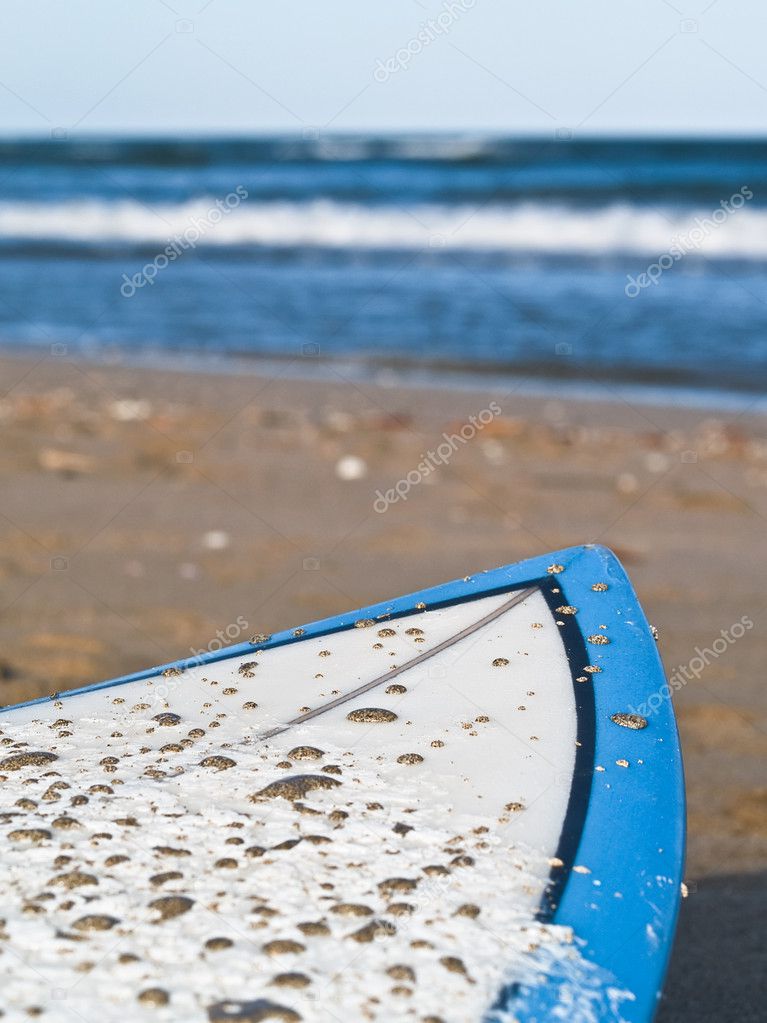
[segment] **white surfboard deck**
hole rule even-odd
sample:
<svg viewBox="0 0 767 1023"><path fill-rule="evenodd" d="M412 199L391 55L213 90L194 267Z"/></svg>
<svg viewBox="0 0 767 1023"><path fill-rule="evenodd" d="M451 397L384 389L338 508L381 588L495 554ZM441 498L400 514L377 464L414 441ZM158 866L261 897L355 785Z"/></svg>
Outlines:
<svg viewBox="0 0 767 1023"><path fill-rule="evenodd" d="M542 920L540 908L562 862L557 858L574 785L578 729L573 672L563 641L564 617L554 614L539 588L530 586L432 609L415 606L405 617L378 615L331 634L303 637L297 629L294 642L7 711L0 718L0 772L3 796L2 893L6 954L0 957L0 998L14 1019L40 1006L44 1021L180 1021L464 1021L485 1019L501 992L533 982L545 961L581 980L568 1019L607 1019L570 928ZM618 990L611 1019L621 1019ZM588 865L567 865L587 875Z"/></svg>

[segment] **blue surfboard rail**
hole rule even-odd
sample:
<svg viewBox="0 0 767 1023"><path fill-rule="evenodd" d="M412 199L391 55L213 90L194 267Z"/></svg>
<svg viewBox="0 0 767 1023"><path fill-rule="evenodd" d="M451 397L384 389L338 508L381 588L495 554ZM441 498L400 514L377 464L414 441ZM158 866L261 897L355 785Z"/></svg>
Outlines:
<svg viewBox="0 0 767 1023"><path fill-rule="evenodd" d="M279 633L260 643L244 643L2 709L0 713L155 677L170 668L190 668L343 631L362 618L399 618L428 609L534 585L539 586L554 614L556 603L576 606L577 614L562 619L563 637L571 664L578 717L578 750L571 798L560 845L563 867L554 869L538 918L572 928L583 959L595 967L588 984L598 987L594 1019L646 1023L653 1018L662 989L678 915L685 847L685 799L681 752L669 691L653 634L623 567L611 551L596 544L568 548ZM488 1008L488 1021L508 1012L520 1023L576 1018L562 1013L562 987L573 980L541 973L540 982L502 991L494 1008ZM647 727L638 731L612 722L613 714L635 712L646 709ZM587 664L600 669L586 682L579 681ZM589 642L601 634L610 642Z"/></svg>

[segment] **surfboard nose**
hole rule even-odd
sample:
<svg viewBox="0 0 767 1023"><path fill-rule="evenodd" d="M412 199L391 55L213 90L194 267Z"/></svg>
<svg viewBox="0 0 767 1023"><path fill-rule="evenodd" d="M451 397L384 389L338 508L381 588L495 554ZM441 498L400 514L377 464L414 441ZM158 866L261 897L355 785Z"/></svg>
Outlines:
<svg viewBox="0 0 767 1023"><path fill-rule="evenodd" d="M2 855L8 935L17 956L76 981L72 939L87 941L92 983L78 993L77 1012L123 1013L136 999L128 984L117 984L110 951L116 934L132 944L147 991L164 991L168 1019L445 1018L538 1020L574 1005L572 1019L649 1020L659 992L675 924L684 841L681 763L670 701L651 630L619 561L608 549L589 545L567 549L230 648L3 711L5 792L19 810L6 823ZM30 930L26 910L43 872L54 896ZM19 1005L29 998L31 975L4 973L0 958L0 978Z"/></svg>

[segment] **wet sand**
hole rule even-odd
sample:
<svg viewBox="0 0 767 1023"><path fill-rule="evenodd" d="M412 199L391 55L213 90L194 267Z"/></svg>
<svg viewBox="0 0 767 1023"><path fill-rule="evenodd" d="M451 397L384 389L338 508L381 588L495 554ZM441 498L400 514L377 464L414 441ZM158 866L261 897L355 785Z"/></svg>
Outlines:
<svg viewBox="0 0 767 1023"><path fill-rule="evenodd" d="M732 1016L706 977L717 933L700 923L724 917L723 932L743 930L735 908L754 891L767 864L767 689L764 685L764 525L767 514L767 420L754 415L627 404L521 397L504 388L452 392L355 383L306 381L91 365L48 356L42 360L0 358L1 491L0 502L0 691L5 704L171 660L202 648L297 624L581 541L606 543L623 559L659 637L668 673L685 680L675 698L684 749L689 805L688 876L691 888L662 1020L748 1018L745 1008ZM712 644L745 618L754 623L718 654ZM469 440L450 441L473 417L478 424ZM427 453L448 442L453 449L440 465ZM383 509L383 496L399 483L403 496Z"/></svg>

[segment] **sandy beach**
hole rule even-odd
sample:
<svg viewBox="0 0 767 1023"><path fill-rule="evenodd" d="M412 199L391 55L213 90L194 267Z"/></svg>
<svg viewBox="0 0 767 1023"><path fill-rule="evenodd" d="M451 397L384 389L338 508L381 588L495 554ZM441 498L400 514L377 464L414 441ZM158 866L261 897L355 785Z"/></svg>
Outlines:
<svg viewBox="0 0 767 1023"><path fill-rule="evenodd" d="M651 621L657 625L667 673L679 681L675 702L683 743L689 799L689 889L661 1020L756 1019L757 956L767 868L767 691L763 683L763 623L767 612L762 557L767 498L767 421L753 414L629 404L604 388L605 401L581 402L521 396L506 387L453 391L351 382L339 371L331 382L248 375L176 372L72 362L49 355L42 359L0 358L0 467L1 693L5 704L124 673L311 620L571 544L597 541L613 548L626 565ZM724 985L733 971L746 978L734 993Z"/></svg>

